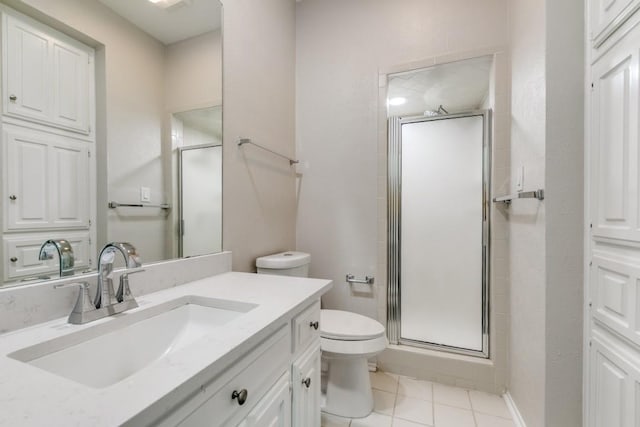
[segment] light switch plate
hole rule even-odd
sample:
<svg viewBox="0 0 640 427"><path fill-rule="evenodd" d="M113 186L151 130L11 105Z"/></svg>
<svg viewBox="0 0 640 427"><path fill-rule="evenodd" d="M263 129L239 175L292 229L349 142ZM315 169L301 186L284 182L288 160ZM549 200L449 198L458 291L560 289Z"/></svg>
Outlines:
<svg viewBox="0 0 640 427"><path fill-rule="evenodd" d="M523 191L524 185L524 166L520 166L517 171L516 187L516 191L519 192Z"/></svg>
<svg viewBox="0 0 640 427"><path fill-rule="evenodd" d="M151 202L151 192L150 188L146 187L140 187L140 202Z"/></svg>

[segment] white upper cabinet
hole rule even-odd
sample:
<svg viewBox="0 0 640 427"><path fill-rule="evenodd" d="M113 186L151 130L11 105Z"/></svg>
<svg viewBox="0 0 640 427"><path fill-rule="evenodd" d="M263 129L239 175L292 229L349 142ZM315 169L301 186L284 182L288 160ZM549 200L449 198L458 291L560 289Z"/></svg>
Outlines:
<svg viewBox="0 0 640 427"><path fill-rule="evenodd" d="M597 47L605 40L640 7L640 0L589 0L589 11L591 22L590 24L591 32L590 36L594 46Z"/></svg>
<svg viewBox="0 0 640 427"><path fill-rule="evenodd" d="M8 116L35 122L85 134L90 134L91 98L91 76L93 72L93 50L49 28L25 18L19 19L5 13L3 17L3 99L4 113Z"/></svg>
<svg viewBox="0 0 640 427"><path fill-rule="evenodd" d="M3 131L3 143L5 147L3 166L6 176L3 192L5 211L5 231L71 228L89 228L90 170L89 144L43 132L6 125Z"/></svg>

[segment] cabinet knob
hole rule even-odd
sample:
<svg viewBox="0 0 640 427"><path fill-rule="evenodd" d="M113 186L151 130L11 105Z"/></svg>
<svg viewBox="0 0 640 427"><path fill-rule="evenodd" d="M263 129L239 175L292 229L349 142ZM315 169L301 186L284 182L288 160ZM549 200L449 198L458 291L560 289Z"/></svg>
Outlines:
<svg viewBox="0 0 640 427"><path fill-rule="evenodd" d="M312 321L309 326L315 329L316 331L319 327L319 322L317 321L314 322Z"/></svg>
<svg viewBox="0 0 640 427"><path fill-rule="evenodd" d="M311 378L308 377L302 380L302 384L306 386L306 388L310 388L311 382Z"/></svg>
<svg viewBox="0 0 640 427"><path fill-rule="evenodd" d="M18 261L18 258L16 257L11 257L10 260L13 264L14 263Z"/></svg>
<svg viewBox="0 0 640 427"><path fill-rule="evenodd" d="M9 199L13 201L17 200L17 196L15 195L11 195L10 194Z"/></svg>
<svg viewBox="0 0 640 427"><path fill-rule="evenodd" d="M234 390L232 394L232 400L237 399L239 405L243 405L246 401L248 396L248 392L245 388L240 391Z"/></svg>
<svg viewBox="0 0 640 427"><path fill-rule="evenodd" d="M9 100L12 102L18 101L17 100L17 96L12 94L12 95L9 96Z"/></svg>

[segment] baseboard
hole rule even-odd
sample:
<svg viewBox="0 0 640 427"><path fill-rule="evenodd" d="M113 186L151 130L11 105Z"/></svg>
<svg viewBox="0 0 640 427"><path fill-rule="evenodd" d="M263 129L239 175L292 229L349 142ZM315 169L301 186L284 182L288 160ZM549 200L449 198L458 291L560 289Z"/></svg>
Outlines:
<svg viewBox="0 0 640 427"><path fill-rule="evenodd" d="M518 409L516 404L509 392L507 391L503 396L504 399L510 412L516 427L526 427L524 420Z"/></svg>

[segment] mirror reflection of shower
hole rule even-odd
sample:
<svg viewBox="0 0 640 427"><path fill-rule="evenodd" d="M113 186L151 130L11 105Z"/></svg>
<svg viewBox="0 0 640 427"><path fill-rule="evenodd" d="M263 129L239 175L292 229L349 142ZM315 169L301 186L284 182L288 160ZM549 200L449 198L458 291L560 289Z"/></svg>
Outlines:
<svg viewBox="0 0 640 427"><path fill-rule="evenodd" d="M172 117L172 143L177 153L177 173L176 180L178 199L178 216L176 225L178 237L178 256L185 257L222 251L222 119L221 106L216 106L176 113Z"/></svg>
<svg viewBox="0 0 640 427"><path fill-rule="evenodd" d="M388 179L388 316L387 329L390 343L445 351L480 357L489 357L489 262L490 258L488 193L491 177L491 128L493 56L486 56L388 75L387 102L389 137Z"/></svg>

